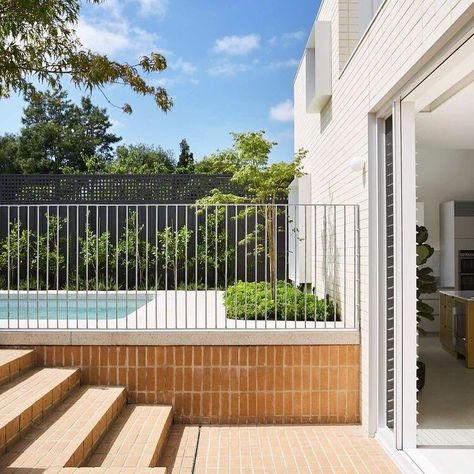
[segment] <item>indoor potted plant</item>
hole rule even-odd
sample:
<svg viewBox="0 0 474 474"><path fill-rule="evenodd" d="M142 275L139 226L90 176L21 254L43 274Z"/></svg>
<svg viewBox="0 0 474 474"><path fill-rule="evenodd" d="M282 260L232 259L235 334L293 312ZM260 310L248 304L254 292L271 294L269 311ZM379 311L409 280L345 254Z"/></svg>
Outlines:
<svg viewBox="0 0 474 474"><path fill-rule="evenodd" d="M416 239L417 245L417 323L418 321L417 329L421 335L426 332L419 325L422 317L429 320L434 320L433 313L433 308L429 305L421 300L421 295L435 293L437 290L436 278L432 275L433 270L426 265L429 258L433 255L434 251L433 247L426 243L428 239L428 232L425 226L417 226L417 237ZM425 363L421 361L417 361L417 389L420 390L424 387L425 381Z"/></svg>

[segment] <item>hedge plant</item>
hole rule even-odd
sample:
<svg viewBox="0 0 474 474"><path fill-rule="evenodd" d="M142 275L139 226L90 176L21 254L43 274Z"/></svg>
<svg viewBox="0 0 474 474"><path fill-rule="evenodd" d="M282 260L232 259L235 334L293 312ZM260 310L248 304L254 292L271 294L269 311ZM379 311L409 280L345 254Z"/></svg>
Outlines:
<svg viewBox="0 0 474 474"><path fill-rule="evenodd" d="M272 285L268 282L245 282L239 281L235 284L228 286L225 292L224 301L228 318L235 319L275 319L275 313L278 320L314 321L316 315L317 321L332 321L337 320L337 312L333 302L320 299L309 291L305 292L289 283L278 281L276 287L276 298L272 298Z"/></svg>

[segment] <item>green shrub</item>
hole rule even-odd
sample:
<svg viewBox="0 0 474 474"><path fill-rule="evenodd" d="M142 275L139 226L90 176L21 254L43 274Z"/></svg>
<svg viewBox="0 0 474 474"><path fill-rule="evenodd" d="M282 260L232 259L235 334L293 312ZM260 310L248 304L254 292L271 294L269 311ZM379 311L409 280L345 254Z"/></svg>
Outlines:
<svg viewBox="0 0 474 474"><path fill-rule="evenodd" d="M240 281L235 284L227 287L225 292L224 301L227 312L227 317L234 319L266 319L275 319L275 309L278 320L303 320L314 321L316 312L318 321L334 321L335 311L334 303L319 299L312 293L303 291L288 283L279 280L276 286L276 299L272 295L272 285L266 281L257 283Z"/></svg>

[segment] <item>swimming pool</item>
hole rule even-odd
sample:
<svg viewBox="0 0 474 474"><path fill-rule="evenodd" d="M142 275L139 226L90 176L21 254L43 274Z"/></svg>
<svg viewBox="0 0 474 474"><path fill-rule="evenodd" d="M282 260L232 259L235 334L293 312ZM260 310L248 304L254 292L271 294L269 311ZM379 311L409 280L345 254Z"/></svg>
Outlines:
<svg viewBox="0 0 474 474"><path fill-rule="evenodd" d="M87 294L71 292L67 293L63 292L59 293L51 292L47 295L41 293L37 295L35 292L19 292L11 291L10 293L2 292L0 296L0 320L57 320L64 321L68 320L87 321L115 320L123 318L137 311L153 299L153 295L131 292L127 295L123 294L98 295L93 292Z"/></svg>

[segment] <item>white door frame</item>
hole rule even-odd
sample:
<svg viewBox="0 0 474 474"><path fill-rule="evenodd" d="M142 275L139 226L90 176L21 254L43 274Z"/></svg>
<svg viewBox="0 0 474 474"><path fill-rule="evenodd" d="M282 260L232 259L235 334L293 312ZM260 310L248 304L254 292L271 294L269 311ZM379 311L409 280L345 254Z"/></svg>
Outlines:
<svg viewBox="0 0 474 474"><path fill-rule="evenodd" d="M369 280L369 435L376 435L390 448L404 450L416 448L416 370L417 348L416 315L416 165L415 142L415 90L426 79L472 36L472 31L467 27L461 30L455 39L440 52L435 60L415 76L393 100L391 104L378 114L370 114L368 122L369 136ZM395 374L395 424L393 432L386 427L385 412L385 341L386 335L384 323L385 307L385 168L384 120L389 115L393 116L395 241L395 323Z"/></svg>
<svg viewBox="0 0 474 474"><path fill-rule="evenodd" d="M417 405L417 393L416 388L417 372L416 367L417 353L416 290L417 285L416 272L416 154L415 131L415 108L413 103L404 100L396 103L395 112L394 154L396 165L394 172L395 192L399 193L394 200L396 220L395 233L396 238L395 255L395 270L396 278L395 295L396 345L398 352L396 356L396 387L396 418L398 422L397 437L397 449L404 449L416 448Z"/></svg>
<svg viewBox="0 0 474 474"><path fill-rule="evenodd" d="M371 381L369 391L369 404L372 408L369 417L369 432L372 436L383 431L388 443L399 449L416 447L416 179L414 104L396 99L387 113L369 116L369 247L371 251L369 261L369 311L371 317L369 328L369 338L372 342L370 351L369 376ZM386 239L385 202L385 118L392 115L393 131L394 241L395 289L394 299L395 309L395 384L394 389L395 415L393 432L386 427L386 326L384 316L386 312L385 285L386 279L386 258L385 243Z"/></svg>

